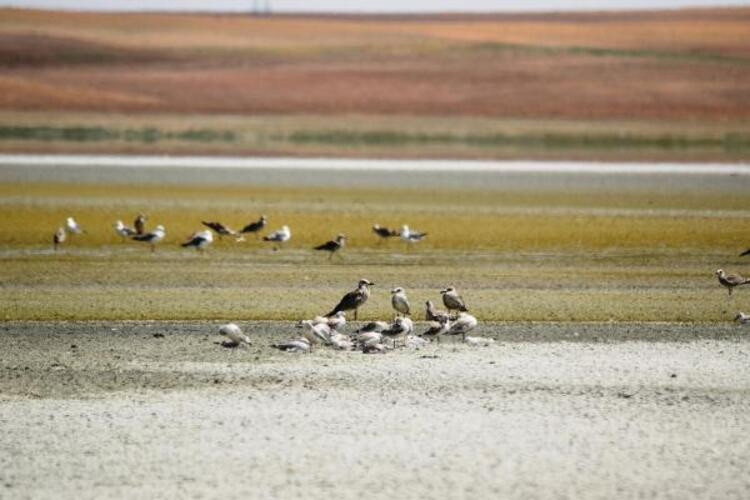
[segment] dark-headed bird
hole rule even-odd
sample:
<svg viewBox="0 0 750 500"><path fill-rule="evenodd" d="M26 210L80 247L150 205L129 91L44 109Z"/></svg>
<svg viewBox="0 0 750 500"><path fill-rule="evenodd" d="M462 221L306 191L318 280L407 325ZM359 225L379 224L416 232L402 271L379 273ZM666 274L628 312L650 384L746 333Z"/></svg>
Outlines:
<svg viewBox="0 0 750 500"><path fill-rule="evenodd" d="M451 286L441 291L443 302L447 309L449 313L454 310L462 312L467 312L468 310L461 296L457 292L455 288Z"/></svg>
<svg viewBox="0 0 750 500"><path fill-rule="evenodd" d="M744 278L739 275L727 275L723 269L716 269L715 274L718 278L719 282L722 286L726 287L730 296L731 296L733 288L739 286L744 285L750 283L750 279Z"/></svg>
<svg viewBox="0 0 750 500"><path fill-rule="evenodd" d="M440 310L436 309L434 305L430 299L425 302L425 321L434 321L439 322L443 320L449 320L450 316L447 312Z"/></svg>
<svg viewBox="0 0 750 500"><path fill-rule="evenodd" d="M243 240L240 234L233 230L225 224L218 222L206 221L202 221L202 224L211 229L218 234L220 239L226 235L235 237L239 241Z"/></svg>
<svg viewBox="0 0 750 500"><path fill-rule="evenodd" d="M204 230L195 233L188 238L181 246L185 248L190 247L195 247L197 250L202 252L204 248L211 244L213 240L213 236L211 232L212 231Z"/></svg>
<svg viewBox="0 0 750 500"><path fill-rule="evenodd" d="M148 217L140 212L134 220L134 228L137 235L141 235L145 234L145 223Z"/></svg>
<svg viewBox="0 0 750 500"><path fill-rule="evenodd" d="M261 215L259 219L256 221L246 225L240 231L240 233L255 233L257 239L260 235L259 231L260 232L267 224L267 219L265 215Z"/></svg>
<svg viewBox="0 0 750 500"><path fill-rule="evenodd" d="M142 242L149 243L151 247L151 251L154 252L156 244L164 239L166 232L164 226L158 225L155 229L145 234L141 235L136 235L132 237L133 240Z"/></svg>
<svg viewBox="0 0 750 500"><path fill-rule="evenodd" d="M398 236L400 234L398 230L392 229L375 224L372 227L373 232L382 238L385 239Z"/></svg>
<svg viewBox="0 0 750 500"><path fill-rule="evenodd" d="M53 240L54 250L57 251L59 245L63 243L65 241L66 237L66 233L65 228L61 227L59 227L53 236Z"/></svg>
<svg viewBox="0 0 750 500"><path fill-rule="evenodd" d="M318 246L314 247L315 250L321 251L325 251L329 252L329 261L333 256L333 255L344 247L346 242L346 236L343 234L338 234L335 239L326 242Z"/></svg>
<svg viewBox="0 0 750 500"><path fill-rule="evenodd" d="M345 311L354 310L354 320L357 319L358 308L362 306L368 299L370 295L370 286L374 286L375 284L366 279L361 279L356 289L344 295L336 307L324 316L329 317L334 315L340 311Z"/></svg>

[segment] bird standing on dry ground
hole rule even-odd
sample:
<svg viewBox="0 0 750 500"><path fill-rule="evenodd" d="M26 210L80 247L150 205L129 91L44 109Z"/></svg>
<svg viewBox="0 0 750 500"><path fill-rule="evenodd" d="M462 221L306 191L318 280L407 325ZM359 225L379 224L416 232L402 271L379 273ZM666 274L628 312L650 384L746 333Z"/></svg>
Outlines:
<svg viewBox="0 0 750 500"><path fill-rule="evenodd" d="M448 314L443 314L435 317L435 320L431 321L429 329L420 335L429 339L436 339L439 344L440 340L440 336L446 334L449 330L451 326L450 320Z"/></svg>
<svg viewBox="0 0 750 500"><path fill-rule="evenodd" d="M257 221L250 223L243 227L240 231L241 234L248 233L255 233L257 239L260 235L260 231L267 225L267 220L266 215L261 215Z"/></svg>
<svg viewBox="0 0 750 500"><path fill-rule="evenodd" d="M444 319L449 320L451 316L446 312L435 308L431 300L427 300L425 303L425 320L430 321L441 321L444 317Z"/></svg>
<svg viewBox="0 0 750 500"><path fill-rule="evenodd" d="M354 310L354 320L357 319L358 308L362 306L369 298L371 293L369 287L375 285L375 284L366 279L361 279L356 289L344 295L336 307L324 316L328 317L332 316L341 311L345 311Z"/></svg>
<svg viewBox="0 0 750 500"><path fill-rule="evenodd" d="M57 251L59 245L63 243L66 239L66 233L65 228L61 227L59 227L53 236L53 246L55 251Z"/></svg>
<svg viewBox="0 0 750 500"><path fill-rule="evenodd" d="M75 220L73 217L68 217L66 220L66 231L70 233L76 234L80 234L84 232L80 225Z"/></svg>
<svg viewBox="0 0 750 500"><path fill-rule="evenodd" d="M449 335L462 335L464 342L466 339L466 334L475 328L478 323L476 317L464 312L459 312L457 319L453 323L447 333Z"/></svg>
<svg viewBox="0 0 750 500"><path fill-rule="evenodd" d="M467 312L468 310L461 296L457 293L456 289L452 285L444 290L439 291L442 295L443 302L448 311L449 315L454 310L461 312Z"/></svg>
<svg viewBox="0 0 750 500"><path fill-rule="evenodd" d="M735 317L734 320L743 325L746 324L750 323L750 315L745 314L745 313L740 311Z"/></svg>
<svg viewBox="0 0 750 500"><path fill-rule="evenodd" d="M149 243L151 247L151 251L154 252L156 244L164 239L166 232L164 226L158 225L154 230L142 235L136 235L132 237L133 240L142 242Z"/></svg>
<svg viewBox="0 0 750 500"><path fill-rule="evenodd" d="M396 338L404 338L413 332L413 323L411 319L407 317L398 317L389 328L380 332L383 336L393 340L393 347L396 348Z"/></svg>
<svg viewBox="0 0 750 500"><path fill-rule="evenodd" d="M134 228L137 235L141 235L145 234L145 223L148 217L140 212L134 220Z"/></svg>
<svg viewBox="0 0 750 500"><path fill-rule="evenodd" d="M210 230L204 230L195 233L189 237L186 241L180 245L185 248L190 247L195 247L197 251L201 252L209 245L213 242L213 236Z"/></svg>
<svg viewBox="0 0 750 500"><path fill-rule="evenodd" d="M248 336L243 333L239 326L233 323L229 323L221 326L218 333L227 339L220 344L225 347L232 348L242 345L251 345L250 340Z"/></svg>
<svg viewBox="0 0 750 500"><path fill-rule="evenodd" d="M329 260L332 259L333 255L344 247L346 242L346 236L343 234L338 234L334 240L331 240L318 246L314 247L315 250L321 251L325 251L329 252Z"/></svg>
<svg viewBox="0 0 750 500"><path fill-rule="evenodd" d="M291 238L291 232L288 226L284 225L280 230L275 231L268 235L263 237L263 240L273 242L279 244L274 246L274 250L278 250L283 244Z"/></svg>
<svg viewBox="0 0 750 500"><path fill-rule="evenodd" d="M391 300L391 304L397 315L402 315L406 316L410 315L410 305L404 289L401 287L397 287L390 291L392 295Z"/></svg>
<svg viewBox="0 0 750 500"><path fill-rule="evenodd" d="M727 288L729 296L730 294L731 296L733 288L739 286L744 285L750 283L750 279L744 278L739 275L735 274L731 275L727 275L723 269L716 269L715 274L718 278L719 283L723 286Z"/></svg>
<svg viewBox="0 0 750 500"><path fill-rule="evenodd" d="M125 225L121 220L117 220L114 225L114 229L116 233L122 237L123 241L128 237L135 236L133 235L137 234L135 230Z"/></svg>
<svg viewBox="0 0 750 500"><path fill-rule="evenodd" d="M400 234L401 239L408 244L418 242L422 240L427 236L427 232L420 232L411 230L407 225L403 225Z"/></svg>

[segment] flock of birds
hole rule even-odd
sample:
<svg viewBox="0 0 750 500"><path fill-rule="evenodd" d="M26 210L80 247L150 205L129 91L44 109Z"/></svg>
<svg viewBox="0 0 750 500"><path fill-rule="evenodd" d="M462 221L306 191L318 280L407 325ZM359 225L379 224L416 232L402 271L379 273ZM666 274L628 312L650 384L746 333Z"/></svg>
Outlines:
<svg viewBox="0 0 750 500"><path fill-rule="evenodd" d="M365 353L383 353L396 348L399 340L404 347L419 347L433 341L439 342L442 336L460 336L466 344L487 346L494 343L495 339L467 336L478 324L477 318L469 314L465 302L453 286L440 291L446 310L437 310L431 300L425 302L425 318L429 323L428 329L417 333L411 317L411 305L403 287L397 287L391 290L391 304L395 313L393 322L379 321L369 322L351 334L343 333L343 327L347 324L346 313L352 310L356 321L357 312L369 299L374 282L361 278L356 289L345 294L336 306L326 314L298 322L297 327L303 329L300 336L281 343L272 344L273 348L288 352L310 352L317 344L340 350L359 350ZM230 323L219 327L219 334L225 338L220 344L225 347L233 348L251 344L250 339L236 324Z"/></svg>
<svg viewBox="0 0 750 500"><path fill-rule="evenodd" d="M269 224L266 215L261 215L259 219L246 225L241 230L237 231L220 222L214 221L201 221L202 225L208 228L193 233L180 245L185 248L194 248L200 252L213 243L214 239L214 232L220 239L226 236L231 236L237 241L245 241L245 234L255 234L256 238L260 238L260 232ZM147 217L143 214L137 214L132 227L128 226L119 219L113 225L114 230L123 240L128 239L149 244L152 252L156 250L156 245L166 237L166 228L162 225L157 225L151 231L146 230ZM372 228L373 232L383 239L398 237L406 243L415 243L421 241L426 237L428 233L411 230L407 225L403 225L400 231L375 224ZM53 235L53 247L55 251L66 241L68 234L77 235L85 233L80 224L72 217L68 217L64 225L59 227ZM284 225L279 229L262 236L263 241L274 243L274 251L279 249L293 237L289 226ZM329 252L329 258L345 247L347 238L345 234L340 233L333 239L314 247L314 250Z"/></svg>

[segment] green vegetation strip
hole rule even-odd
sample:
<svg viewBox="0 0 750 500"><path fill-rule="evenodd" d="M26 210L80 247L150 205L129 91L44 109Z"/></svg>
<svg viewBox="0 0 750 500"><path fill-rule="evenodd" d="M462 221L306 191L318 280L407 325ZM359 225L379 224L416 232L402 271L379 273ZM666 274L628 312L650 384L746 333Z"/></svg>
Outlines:
<svg viewBox="0 0 750 500"><path fill-rule="evenodd" d="M235 138L235 132L206 129L191 129L180 131L166 131L151 127L121 130L101 127L73 126L62 127L48 126L6 126L0 125L0 140L58 141L69 142L86 142L119 141L142 143L153 143L168 140L173 141L206 142L233 142Z"/></svg>
<svg viewBox="0 0 750 500"><path fill-rule="evenodd" d="M750 136L736 133L728 133L714 137L693 137L678 135L662 135L654 136L603 134L599 135L554 133L535 135L510 135L499 133L483 135L468 134L464 135L445 133L409 133L383 130L377 131L360 131L329 130L325 131L295 131L287 137L290 142L298 144L320 144L342 146L362 146L461 145L481 147L517 147L551 149L573 149L584 148L607 149L651 149L672 150L695 149L718 149L730 152L750 151Z"/></svg>
<svg viewBox="0 0 750 500"><path fill-rule="evenodd" d="M474 50L488 52L521 52L529 54L556 55L562 54L585 55L602 57L652 58L662 60L679 60L697 62L709 62L739 64L750 64L750 59L731 55L701 51L670 51L639 49L623 49L604 47L578 46L561 46L561 47L494 42L478 43L470 48Z"/></svg>

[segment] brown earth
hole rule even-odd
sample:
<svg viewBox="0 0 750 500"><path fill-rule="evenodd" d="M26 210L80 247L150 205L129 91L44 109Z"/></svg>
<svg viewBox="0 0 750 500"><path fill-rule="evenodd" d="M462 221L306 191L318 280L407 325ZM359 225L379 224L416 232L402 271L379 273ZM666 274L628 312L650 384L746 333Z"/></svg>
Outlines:
<svg viewBox="0 0 750 500"><path fill-rule="evenodd" d="M637 13L599 13L469 16L278 16L80 13L0 9L0 110L271 114L304 113L327 114L400 114L581 119L673 119L723 122L750 118L750 7Z"/></svg>

